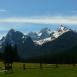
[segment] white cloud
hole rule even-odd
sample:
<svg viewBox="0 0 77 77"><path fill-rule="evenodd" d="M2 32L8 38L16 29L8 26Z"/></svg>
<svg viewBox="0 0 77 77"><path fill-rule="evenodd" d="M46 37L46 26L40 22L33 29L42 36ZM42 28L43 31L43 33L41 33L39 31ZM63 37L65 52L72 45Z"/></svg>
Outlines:
<svg viewBox="0 0 77 77"><path fill-rule="evenodd" d="M0 9L0 13L3 12L7 12L7 10L5 9Z"/></svg>
<svg viewBox="0 0 77 77"><path fill-rule="evenodd" d="M21 17L23 18L16 17L8 18L0 19L0 23L14 23L23 24L24 22L24 24L28 23L39 24L77 24L77 16L53 16L49 17L45 16L46 17L31 17L27 18L29 17L25 18L27 17Z"/></svg>

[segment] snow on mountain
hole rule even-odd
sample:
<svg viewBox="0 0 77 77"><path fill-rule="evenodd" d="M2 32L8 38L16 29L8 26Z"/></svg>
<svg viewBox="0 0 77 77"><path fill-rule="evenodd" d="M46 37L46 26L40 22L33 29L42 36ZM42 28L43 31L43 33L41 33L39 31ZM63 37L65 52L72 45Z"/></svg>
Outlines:
<svg viewBox="0 0 77 77"><path fill-rule="evenodd" d="M49 41L51 41L51 37L47 37L49 38L41 39L43 40L34 41L35 43L41 45L46 42Z"/></svg>
<svg viewBox="0 0 77 77"><path fill-rule="evenodd" d="M61 25L61 26L57 31L51 32L51 30L47 28L42 29L40 32L41 33L42 33L40 37L41 39L40 40L36 41L34 41L35 43L41 45L46 42L54 40L60 36L64 33L69 31L71 30L67 28ZM41 38L41 37L42 37L43 38Z"/></svg>
<svg viewBox="0 0 77 77"><path fill-rule="evenodd" d="M42 29L38 32L31 32L27 34L27 35L31 37L33 41L37 40L36 41L50 37L51 30L47 28L44 28Z"/></svg>
<svg viewBox="0 0 77 77"><path fill-rule="evenodd" d="M41 45L45 42L51 40L51 33L52 33L50 29L46 28L41 29L39 32L31 32L27 34L27 35L31 37L34 42L35 43Z"/></svg>
<svg viewBox="0 0 77 77"><path fill-rule="evenodd" d="M54 31L53 35L56 39L57 38L64 33L69 31L70 29L67 28L61 25L61 27L56 31Z"/></svg>

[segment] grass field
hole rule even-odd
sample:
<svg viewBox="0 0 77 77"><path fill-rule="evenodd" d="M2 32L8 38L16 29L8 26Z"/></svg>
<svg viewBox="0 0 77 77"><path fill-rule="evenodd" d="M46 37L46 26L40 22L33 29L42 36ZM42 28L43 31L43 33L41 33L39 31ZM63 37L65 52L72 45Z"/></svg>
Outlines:
<svg viewBox="0 0 77 77"><path fill-rule="evenodd" d="M26 68L24 72L22 65L24 64L22 63L14 63L13 66L13 72L11 73L8 72L6 73L1 70L5 68L4 67L3 63L0 63L0 68L1 66L0 71L0 77L77 77L77 65L75 66L65 64L67 65L61 65L59 64L57 68L56 68L55 64L45 64L41 65L44 67L41 69L40 70L39 64L32 64L28 63L26 64Z"/></svg>

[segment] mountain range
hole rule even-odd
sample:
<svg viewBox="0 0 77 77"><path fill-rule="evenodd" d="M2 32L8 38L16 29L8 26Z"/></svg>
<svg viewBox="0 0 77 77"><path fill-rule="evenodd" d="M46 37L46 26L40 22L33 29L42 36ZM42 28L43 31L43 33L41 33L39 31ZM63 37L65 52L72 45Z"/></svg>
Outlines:
<svg viewBox="0 0 77 77"><path fill-rule="evenodd" d="M7 36L2 37L2 39L0 41L0 52L3 53L5 45L8 43L10 43L12 45L16 44L17 45L18 53L22 60L23 59L27 61L34 62L40 62L40 60L45 63L55 63L56 61L56 59L60 58L59 59L59 60L58 62L61 62L62 64L62 60L61 61L60 59L64 59L67 57L66 62L67 63L69 63L69 59L68 61L70 55L76 55L73 57L77 57L76 56L77 51L76 53L77 41L77 32L73 31L74 30L68 29L68 28L61 25L61 27L55 31L49 30L51 29L45 28L43 29L38 32L29 32L29 33L25 35L21 32L20 31L16 31L13 29L9 30L9 32L5 35Z"/></svg>

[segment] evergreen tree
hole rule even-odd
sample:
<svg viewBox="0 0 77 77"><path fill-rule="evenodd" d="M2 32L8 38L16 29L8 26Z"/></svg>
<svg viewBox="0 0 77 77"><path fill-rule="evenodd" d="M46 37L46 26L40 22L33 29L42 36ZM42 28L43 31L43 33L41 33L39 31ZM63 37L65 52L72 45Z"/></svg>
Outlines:
<svg viewBox="0 0 77 77"><path fill-rule="evenodd" d="M0 53L0 62L2 59L2 53Z"/></svg>
<svg viewBox="0 0 77 77"><path fill-rule="evenodd" d="M12 52L13 54L12 48L10 44L7 44L5 47L4 52L4 56L3 54L4 58L4 63L12 63L13 61L13 57Z"/></svg>
<svg viewBox="0 0 77 77"><path fill-rule="evenodd" d="M11 44L7 44L5 47L3 56L4 58L5 71L6 70L10 70L11 69L12 71L12 66L13 62L18 60L17 48L16 43L13 47Z"/></svg>
<svg viewBox="0 0 77 77"><path fill-rule="evenodd" d="M17 47L16 43L13 48L13 60L15 61L19 61L19 57Z"/></svg>

